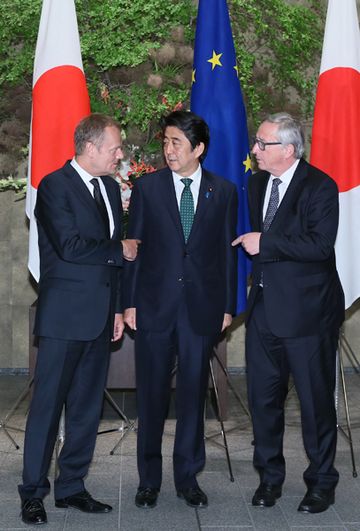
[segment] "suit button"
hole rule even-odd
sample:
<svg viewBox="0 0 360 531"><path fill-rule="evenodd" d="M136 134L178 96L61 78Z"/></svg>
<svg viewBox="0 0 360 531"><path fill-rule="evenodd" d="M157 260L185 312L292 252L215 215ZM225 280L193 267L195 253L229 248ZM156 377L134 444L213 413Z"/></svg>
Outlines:
<svg viewBox="0 0 360 531"><path fill-rule="evenodd" d="M111 265L115 264L115 261L112 259L107 259L106 262L107 264Z"/></svg>
<svg viewBox="0 0 360 531"><path fill-rule="evenodd" d="M190 255L189 254L187 251L184 251L184 256L183 254L184 258Z"/></svg>
<svg viewBox="0 0 360 531"><path fill-rule="evenodd" d="M110 283L108 281L106 284L106 287L109 287L110 285Z"/></svg>
<svg viewBox="0 0 360 531"><path fill-rule="evenodd" d="M179 279L178 277L178 282L182 282L183 280L183 279L181 276Z"/></svg>

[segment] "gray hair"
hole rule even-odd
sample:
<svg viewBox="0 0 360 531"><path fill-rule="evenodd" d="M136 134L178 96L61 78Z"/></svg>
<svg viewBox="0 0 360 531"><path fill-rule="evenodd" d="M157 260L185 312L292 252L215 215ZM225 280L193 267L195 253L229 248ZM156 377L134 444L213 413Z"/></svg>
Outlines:
<svg viewBox="0 0 360 531"><path fill-rule="evenodd" d="M104 139L105 129L108 127L116 127L120 132L120 126L118 122L111 117L100 113L92 113L81 120L77 126L74 135L75 153L77 156L83 154L85 147L88 142L91 142L100 148Z"/></svg>
<svg viewBox="0 0 360 531"><path fill-rule="evenodd" d="M297 121L289 114L285 112L279 112L279 113L268 115L265 121L268 122L278 124L277 139L284 145L288 145L290 144L294 146L294 154L297 159L301 158L304 152L304 133L301 124Z"/></svg>

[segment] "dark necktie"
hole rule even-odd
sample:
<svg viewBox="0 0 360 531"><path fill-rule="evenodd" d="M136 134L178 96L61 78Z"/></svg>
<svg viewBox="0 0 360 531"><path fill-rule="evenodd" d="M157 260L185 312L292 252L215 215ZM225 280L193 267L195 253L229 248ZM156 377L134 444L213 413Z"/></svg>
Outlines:
<svg viewBox="0 0 360 531"><path fill-rule="evenodd" d="M278 207L279 203L279 192L278 188L282 181L278 178L274 178L272 184L269 202L267 208L263 224L263 231L266 232L269 228L272 222Z"/></svg>
<svg viewBox="0 0 360 531"><path fill-rule="evenodd" d="M110 236L110 234L109 219L107 210L104 199L101 192L99 182L97 178L94 178L90 180L90 181L94 188L94 198L99 212L104 222L108 237Z"/></svg>
<svg viewBox="0 0 360 531"><path fill-rule="evenodd" d="M190 189L190 186L193 180L189 178L182 178L181 180L184 185L180 201L180 216L184 234L185 241L186 243L190 234L194 218L194 202L192 193Z"/></svg>

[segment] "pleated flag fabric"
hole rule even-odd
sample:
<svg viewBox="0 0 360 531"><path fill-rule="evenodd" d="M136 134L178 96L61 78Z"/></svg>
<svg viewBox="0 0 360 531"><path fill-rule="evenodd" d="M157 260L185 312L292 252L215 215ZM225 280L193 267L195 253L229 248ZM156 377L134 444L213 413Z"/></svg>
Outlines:
<svg viewBox="0 0 360 531"><path fill-rule="evenodd" d="M26 203L26 213L30 221L29 242L29 256L28 267L35 280L39 281L39 254L36 221L33 216L38 186L44 176L62 166L74 153L73 135L75 127L80 120L90 113L90 102L84 74L80 48L80 42L74 0L43 0L35 57L33 77L32 112L28 181Z"/></svg>
<svg viewBox="0 0 360 531"><path fill-rule="evenodd" d="M237 187L239 202L238 221L237 232L241 234L249 231L247 196L247 183L251 170L246 113L243 101L228 9L226 0L199 0L194 53L194 62L191 99L191 110L205 119L210 129L210 145L204 164L206 169L234 183ZM237 313L244 311L246 305L247 287L247 277L250 267L250 263L242 249L239 248Z"/></svg>
<svg viewBox="0 0 360 531"><path fill-rule="evenodd" d="M340 194L339 199L340 210L339 227L335 246L337 266L345 295L345 305L348 309L360 295L360 87L360 36L356 0L329 0L328 5L320 73L317 90L312 134L311 163L326 172L337 182Z"/></svg>

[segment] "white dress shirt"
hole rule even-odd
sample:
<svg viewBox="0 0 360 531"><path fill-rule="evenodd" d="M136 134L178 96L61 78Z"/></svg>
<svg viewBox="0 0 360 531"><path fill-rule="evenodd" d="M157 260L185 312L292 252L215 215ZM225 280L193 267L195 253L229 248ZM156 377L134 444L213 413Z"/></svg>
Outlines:
<svg viewBox="0 0 360 531"><path fill-rule="evenodd" d="M202 174L202 169L200 163L195 172L191 175L187 177L193 180L190 186L190 189L192 193L194 202L194 212L196 212L197 205ZM184 177L174 172L172 172L173 179L177 201L180 210L180 201L182 193L184 189L184 183L180 181Z"/></svg>
<svg viewBox="0 0 360 531"><path fill-rule="evenodd" d="M93 197L94 197L94 187L92 183L91 184L91 179L96 178L99 182L101 193L103 197L106 207L109 219L109 224L110 234L112 237L114 230L114 219L111 207L106 190L105 186L101 178L95 177L90 174L80 166L74 157L70 163L80 176L86 186Z"/></svg>
<svg viewBox="0 0 360 531"><path fill-rule="evenodd" d="M280 178L282 182L278 187L279 193L279 206L284 196L291 181L295 171L299 163L299 159L297 159L290 168L289 168L281 175L276 177L271 174L268 182L264 200L263 209L263 220L266 214L267 208L270 198L272 183L275 178Z"/></svg>

